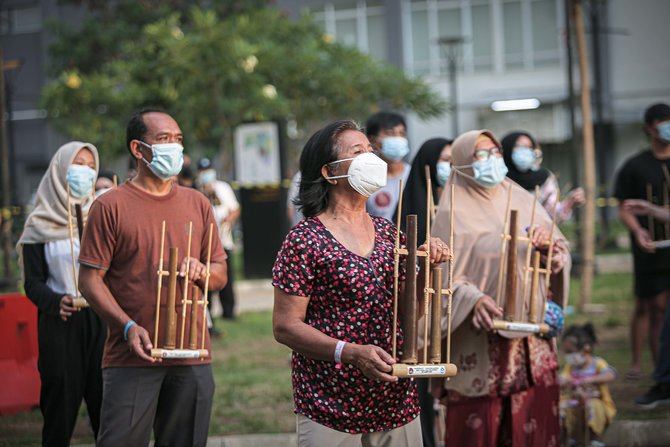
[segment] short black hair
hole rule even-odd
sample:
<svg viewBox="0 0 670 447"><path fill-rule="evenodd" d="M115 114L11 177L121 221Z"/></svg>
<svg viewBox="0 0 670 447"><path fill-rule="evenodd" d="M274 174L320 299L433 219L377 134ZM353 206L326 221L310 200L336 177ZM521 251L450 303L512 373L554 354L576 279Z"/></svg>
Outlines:
<svg viewBox="0 0 670 447"><path fill-rule="evenodd" d="M664 103L657 103L647 108L644 114L644 123L649 126L653 124L656 121L665 121L666 119L670 119L670 106Z"/></svg>
<svg viewBox="0 0 670 447"><path fill-rule="evenodd" d="M345 130L354 130L362 132L360 126L352 120L339 120L327 125L312 135L303 148L300 159L301 178L298 196L293 202L301 211L305 217L312 217L321 213L327 208L329 184L322 175L321 170L323 166L337 160L338 144L338 138Z"/></svg>
<svg viewBox="0 0 670 447"><path fill-rule="evenodd" d="M407 126L403 116L394 112L382 111L371 116L367 121L365 130L368 137L373 136L377 136L383 130L388 130L402 124L406 130Z"/></svg>
<svg viewBox="0 0 670 447"><path fill-rule="evenodd" d="M161 113L168 114L165 110L159 107L155 107L146 107L134 112L131 116L126 129L126 146L132 157L132 152L130 149L130 142L133 140L143 140L145 135L148 130L143 118L146 113Z"/></svg>
<svg viewBox="0 0 670 447"><path fill-rule="evenodd" d="M597 341L594 327L591 323L587 323L583 325L572 325L567 328L563 333L562 340L572 337L576 340L576 345L579 350L583 349L585 345L589 345L593 348Z"/></svg>

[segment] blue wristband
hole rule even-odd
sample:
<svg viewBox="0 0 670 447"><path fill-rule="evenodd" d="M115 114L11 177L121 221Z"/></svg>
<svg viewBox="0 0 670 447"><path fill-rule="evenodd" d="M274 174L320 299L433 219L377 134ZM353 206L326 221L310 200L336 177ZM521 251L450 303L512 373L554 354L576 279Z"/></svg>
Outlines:
<svg viewBox="0 0 670 447"><path fill-rule="evenodd" d="M131 326L136 325L136 322L132 320L128 322L127 322L124 329L123 334L124 340L128 341L127 340L127 335L129 330Z"/></svg>

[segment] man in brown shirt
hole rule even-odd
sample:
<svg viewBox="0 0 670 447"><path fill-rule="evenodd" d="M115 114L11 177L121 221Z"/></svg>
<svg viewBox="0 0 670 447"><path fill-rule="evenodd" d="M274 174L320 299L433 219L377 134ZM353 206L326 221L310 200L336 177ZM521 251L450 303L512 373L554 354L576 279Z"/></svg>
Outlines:
<svg viewBox="0 0 670 447"><path fill-rule="evenodd" d="M177 297L181 297L185 274L202 289L205 283L209 229L211 222L216 227L211 207L205 197L196 190L179 186L170 179L180 171L183 159L182 134L178 124L170 115L157 109L143 109L132 116L127 128L127 147L137 162L137 176L97 199L92 205L83 238L79 261L81 265L79 287L95 311L108 323L109 329L103 357L103 396L101 424L97 441L98 446L148 445L153 425L156 445L206 445L214 387L210 357L205 359L156 359L151 357L157 290L157 271L159 264L162 221L166 223L164 257L168 257L169 247L177 247L181 259L177 284ZM215 232L212 242L209 288L216 291L226 284L226 256ZM187 253L189 223L193 224L189 257ZM161 322L165 323L165 291L161 305ZM209 334L206 330L205 348L209 350ZM181 314L180 302L177 298L177 313ZM207 323L199 320L198 334L202 333L200 325ZM165 342L159 336L157 348ZM164 270L169 264L163 259Z"/></svg>

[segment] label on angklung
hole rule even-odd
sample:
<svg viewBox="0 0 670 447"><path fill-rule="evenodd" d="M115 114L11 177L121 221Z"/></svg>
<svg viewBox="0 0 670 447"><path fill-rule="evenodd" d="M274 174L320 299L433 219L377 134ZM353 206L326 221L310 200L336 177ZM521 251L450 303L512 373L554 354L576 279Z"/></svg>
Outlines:
<svg viewBox="0 0 670 447"><path fill-rule="evenodd" d="M416 365L412 366L409 366L407 370L408 372L408 376L415 376L430 375L437 374L442 375L446 373L446 369L444 365Z"/></svg>
<svg viewBox="0 0 670 447"><path fill-rule="evenodd" d="M164 350L160 353L162 358L173 359L184 359L199 358L200 354L198 350Z"/></svg>
<svg viewBox="0 0 670 447"><path fill-rule="evenodd" d="M540 327L536 324L522 323L506 322L504 330L508 331L527 332L537 333L540 332Z"/></svg>

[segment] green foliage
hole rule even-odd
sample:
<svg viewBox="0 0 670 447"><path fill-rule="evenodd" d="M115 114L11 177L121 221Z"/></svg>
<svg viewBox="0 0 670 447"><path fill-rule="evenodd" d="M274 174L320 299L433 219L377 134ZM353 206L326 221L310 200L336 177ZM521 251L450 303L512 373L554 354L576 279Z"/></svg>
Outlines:
<svg viewBox="0 0 670 447"><path fill-rule="evenodd" d="M110 29L88 21L81 27L92 38L79 41L66 32L52 52L54 70L60 70L58 76L43 90L43 103L53 118L53 124L61 133L100 143L108 159L123 152L123 127L131 111L145 105L162 105L178 120L186 135L188 145L204 146L210 149L230 148L232 127L245 121L275 119L294 119L301 126L330 119L344 117L362 120L382 107L415 111L421 118L435 117L444 112L446 105L422 80L407 78L400 70L387 66L354 49L335 43L330 36L325 36L308 15L293 22L275 9L259 6L245 8L238 2L216 2L209 8L194 6L184 15L178 7L166 15L167 7L159 5L145 18L123 0L117 10L100 13L109 19L111 12L118 14Z"/></svg>

